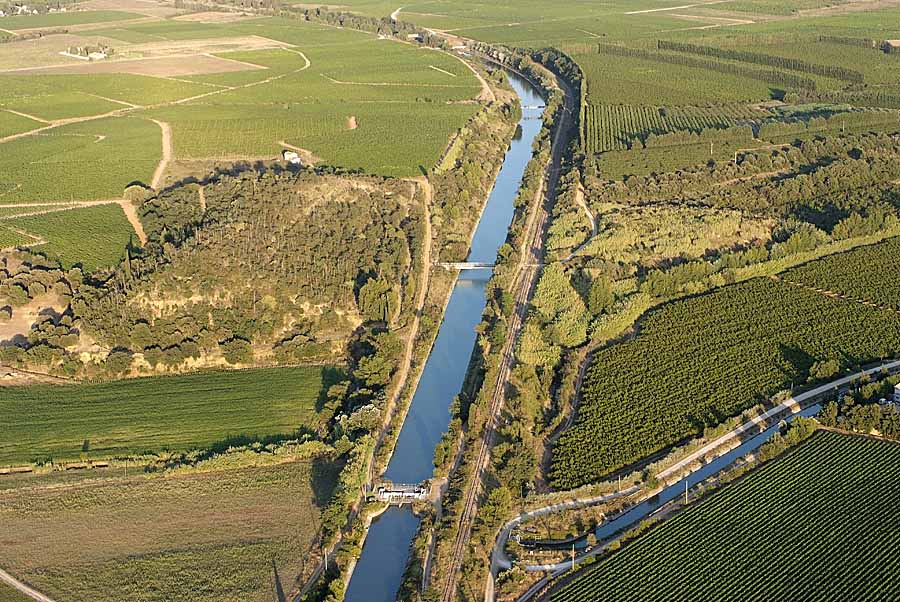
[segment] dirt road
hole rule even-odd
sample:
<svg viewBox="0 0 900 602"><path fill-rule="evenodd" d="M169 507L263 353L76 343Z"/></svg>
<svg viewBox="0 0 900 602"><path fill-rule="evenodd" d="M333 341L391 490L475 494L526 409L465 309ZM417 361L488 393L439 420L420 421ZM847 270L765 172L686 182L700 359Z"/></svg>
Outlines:
<svg viewBox="0 0 900 602"><path fill-rule="evenodd" d="M54 600L44 595L37 591L14 578L14 577L0 568L0 582L4 582L24 595L40 602L54 602Z"/></svg>
<svg viewBox="0 0 900 602"><path fill-rule="evenodd" d="M160 127L161 133L161 140L162 154L160 162L155 170L151 180L151 187L158 190L164 176L165 170L173 156L172 147L172 137L171 128L168 123L153 119L152 121Z"/></svg>

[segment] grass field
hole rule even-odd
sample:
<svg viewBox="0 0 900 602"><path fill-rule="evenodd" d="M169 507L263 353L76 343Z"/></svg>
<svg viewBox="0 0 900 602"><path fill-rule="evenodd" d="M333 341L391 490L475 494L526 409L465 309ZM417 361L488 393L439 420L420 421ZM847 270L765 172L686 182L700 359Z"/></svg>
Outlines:
<svg viewBox="0 0 900 602"><path fill-rule="evenodd" d="M20 593L16 590L0 582L0 602L31 602L32 598Z"/></svg>
<svg viewBox="0 0 900 602"><path fill-rule="evenodd" d="M228 372L207 372L175 377L159 377L125 380L102 384L0 388L0 464L13 464L51 457L56 460L79 459L85 441L89 442L89 456L93 458L158 452L162 450L179 451L209 447L237 437L262 438L279 435L291 435L314 424L315 406L322 389L326 370L317 366Z"/></svg>
<svg viewBox="0 0 900 602"><path fill-rule="evenodd" d="M0 111L0 138L18 133L32 130L40 127L41 123L33 119L5 111Z"/></svg>
<svg viewBox="0 0 900 602"><path fill-rule="evenodd" d="M684 510L590 568L549 597L555 602L643 600L648 602L678 600L827 600L886 601L900 598L900 582L892 578L900 536L892 513L900 501L900 444L820 431L795 449Z"/></svg>
<svg viewBox="0 0 900 602"><path fill-rule="evenodd" d="M74 11L63 13L6 17L0 20L0 25L3 29L7 29L12 31L28 29L64 27L70 25L77 25L131 20L142 18L139 14L120 11L106 10L104 11Z"/></svg>
<svg viewBox="0 0 900 602"><path fill-rule="evenodd" d="M296 581L309 575L321 557L315 542L320 525L320 512L333 491L339 466L324 459L261 467L230 469L198 474L114 477L106 470L74 480L51 476L25 478L0 490L0 521L3 525L3 546L0 557L3 568L54 599L75 602L267 602L279 599L279 592L293 589Z"/></svg>
<svg viewBox="0 0 900 602"><path fill-rule="evenodd" d="M900 315L893 311L876 309L856 302L839 300L768 279L757 279L708 294L670 303L649 314L638 324L638 336L595 353L582 389L582 398L575 425L563 434L553 452L551 478L554 485L565 490L590 482L692 436L700 435L707 426L714 426L782 389L806 382L808 370L815 361L837 358L848 364L869 362L893 355L900 346Z"/></svg>

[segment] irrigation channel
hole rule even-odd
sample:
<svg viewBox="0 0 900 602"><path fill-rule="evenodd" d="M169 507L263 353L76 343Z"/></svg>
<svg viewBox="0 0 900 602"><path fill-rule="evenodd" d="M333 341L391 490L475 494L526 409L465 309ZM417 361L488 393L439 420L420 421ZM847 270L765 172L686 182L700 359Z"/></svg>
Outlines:
<svg viewBox="0 0 900 602"><path fill-rule="evenodd" d="M461 272L450 297L440 329L423 371L384 478L395 483L419 483L433 476L434 449L449 426L451 404L461 389L476 339L475 327L480 321L486 305L485 286L491 274L490 269L476 269ZM513 204L532 153L532 144L541 129L544 100L529 82L512 73L507 74L523 108L519 126L504 160L475 232L467 261L493 264L499 248L505 241L514 210ZM345 597L346 602L388 602L396 599L419 520L409 507L392 507L375 519L368 530L361 556L353 572Z"/></svg>

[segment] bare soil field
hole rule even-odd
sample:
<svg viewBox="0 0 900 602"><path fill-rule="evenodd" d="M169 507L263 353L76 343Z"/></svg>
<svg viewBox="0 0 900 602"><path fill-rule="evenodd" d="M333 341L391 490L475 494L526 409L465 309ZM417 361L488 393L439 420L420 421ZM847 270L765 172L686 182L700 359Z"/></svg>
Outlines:
<svg viewBox="0 0 900 602"><path fill-rule="evenodd" d="M0 44L0 70L11 70L36 67L48 65L64 64L68 62L75 63L76 59L67 59L59 55L60 51L65 51L68 47L104 44L118 49L123 47L122 42L101 36L92 36L73 34L59 34L31 40L4 44Z"/></svg>
<svg viewBox="0 0 900 602"><path fill-rule="evenodd" d="M208 23L231 23L260 17L248 14L236 12L221 12L211 11L207 12L192 13L178 16L173 19L177 21Z"/></svg>
<svg viewBox="0 0 900 602"><path fill-rule="evenodd" d="M289 47L289 44L257 35L246 36L187 40L171 40L138 44L128 46L127 51L133 54L139 54L146 57L156 56L211 54L240 50L241 51L253 51Z"/></svg>
<svg viewBox="0 0 900 602"><path fill-rule="evenodd" d="M78 4L83 8L94 10L119 10L158 17L168 17L177 14L179 11L175 9L173 4L166 5L160 2L153 0L89 0Z"/></svg>
<svg viewBox="0 0 900 602"><path fill-rule="evenodd" d="M54 315L58 314L64 310L66 306L55 294L47 294L34 299L24 305L13 308L12 318L0 324L0 346L10 345L18 337L25 337L38 317L43 314Z"/></svg>
<svg viewBox="0 0 900 602"><path fill-rule="evenodd" d="M200 54L191 56L191 60L187 61L183 56L153 57L96 62L79 62L15 70L16 73L29 74L88 74L113 73L168 77L172 77L251 70L265 68L250 64L220 58L210 55Z"/></svg>

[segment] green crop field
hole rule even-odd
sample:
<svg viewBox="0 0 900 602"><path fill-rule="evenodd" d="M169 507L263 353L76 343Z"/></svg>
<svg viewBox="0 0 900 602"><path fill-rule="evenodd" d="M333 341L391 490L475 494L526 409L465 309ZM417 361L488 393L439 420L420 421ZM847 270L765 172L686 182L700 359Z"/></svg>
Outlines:
<svg viewBox="0 0 900 602"><path fill-rule="evenodd" d="M781 389L805 382L809 368L816 361L835 357L854 362L868 362L893 355L900 346L900 314L852 302L837 300L781 282L758 279L690 299L669 303L641 320L636 338L596 352L582 388L582 399L575 425L563 434L554 450L551 476L554 486L565 489L588 483L672 445L745 410Z"/></svg>
<svg viewBox="0 0 900 602"><path fill-rule="evenodd" d="M108 204L16 218L0 222L8 227L19 229L47 241L33 249L37 252L58 260L66 268L79 264L87 271L116 265L123 256L127 245L131 240L135 246L139 245L134 230L118 204ZM23 244L33 244L35 240L30 240Z"/></svg>
<svg viewBox="0 0 900 602"><path fill-rule="evenodd" d="M0 224L0 249L6 249L34 243L35 239L10 229L9 227L1 223Z"/></svg>
<svg viewBox="0 0 900 602"><path fill-rule="evenodd" d="M900 599L900 582L892 578L900 536L893 515L900 498L900 444L821 431L795 449L689 507L585 571L550 595L553 602L710 600L736 601L757 600L826 600L883 601Z"/></svg>
<svg viewBox="0 0 900 602"><path fill-rule="evenodd" d="M788 271L782 276L786 280L872 302L878 305L900 311L900 281L894 276L900 273L900 239L892 239L876 245L861 247L850 252L834 255Z"/></svg>
<svg viewBox="0 0 900 602"><path fill-rule="evenodd" d="M32 130L42 126L41 122L29 118L24 116L15 114L7 111L0 111L0 138Z"/></svg>
<svg viewBox="0 0 900 602"><path fill-rule="evenodd" d="M12 464L50 457L58 460L79 458L84 441L89 441L89 456L98 458L166 450L179 451L208 447L236 437L264 437L293 434L299 429L311 426L315 413L315 404L322 390L324 369L319 366L227 372L207 372L183 376L134 379L98 384L4 388L0 397L0 464Z"/></svg>
<svg viewBox="0 0 900 602"><path fill-rule="evenodd" d="M325 458L314 460L191 474L113 476L109 471L91 471L91 475L48 475L7 482L0 492L0 521L3 525L2 568L55 599L76 602L270 602L309 576L321 557L317 541L321 514L334 489L339 466ZM5 598L0 588L0 601L20 602L18 598Z"/></svg>
<svg viewBox="0 0 900 602"><path fill-rule="evenodd" d="M0 204L38 202L70 201L121 198L127 185L135 181L149 182L161 155L160 127L151 121L137 117L121 117L94 120L62 126L38 136L28 136L3 143L0 158L0 189L9 190L0 197Z"/></svg>
<svg viewBox="0 0 900 602"><path fill-rule="evenodd" d="M3 583L0 583L0 602L31 602L32 598L28 597L9 586Z"/></svg>
<svg viewBox="0 0 900 602"><path fill-rule="evenodd" d="M74 11L63 13L5 17L0 22L3 28L14 31L28 29L64 27L70 25L77 25L131 20L143 17L143 15L120 11Z"/></svg>

